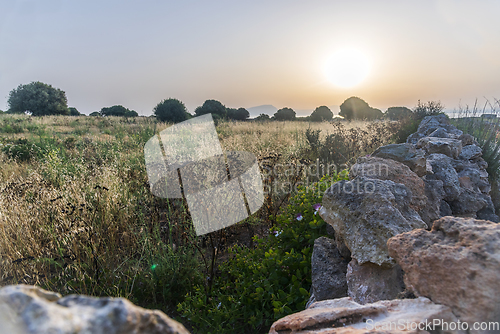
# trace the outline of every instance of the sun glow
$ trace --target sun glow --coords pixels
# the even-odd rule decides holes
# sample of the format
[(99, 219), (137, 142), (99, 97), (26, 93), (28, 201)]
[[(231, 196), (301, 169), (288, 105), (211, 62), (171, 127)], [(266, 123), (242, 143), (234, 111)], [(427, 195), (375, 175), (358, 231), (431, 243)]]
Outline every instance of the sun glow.
[(324, 71), (327, 78), (331, 83), (342, 88), (351, 88), (361, 83), (368, 75), (370, 71), (370, 60), (361, 52), (354, 49), (342, 49), (333, 54), (328, 60), (325, 66)]

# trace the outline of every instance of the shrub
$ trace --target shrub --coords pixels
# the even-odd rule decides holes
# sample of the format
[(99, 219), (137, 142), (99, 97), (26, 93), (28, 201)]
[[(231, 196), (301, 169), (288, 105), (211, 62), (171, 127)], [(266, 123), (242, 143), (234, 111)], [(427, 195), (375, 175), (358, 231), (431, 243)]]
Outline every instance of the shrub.
[(164, 100), (154, 107), (153, 112), (156, 117), (158, 121), (167, 122), (178, 123), (184, 121), (190, 118), (190, 113), (189, 115), (184, 104), (180, 101), (176, 99), (171, 98)]
[(20, 161), (28, 161), (37, 156), (41, 151), (39, 147), (33, 143), (32, 143), (26, 139), (19, 139), (11, 143), (7, 144), (2, 147), (2, 151), (10, 158)]
[(290, 108), (284, 107), (286, 108), (279, 109), (273, 116), (274, 119), (279, 121), (294, 120), (295, 120), (296, 116), (296, 114), (294, 110)]
[(416, 132), (420, 123), (424, 117), (429, 116), (440, 114), (445, 107), (438, 101), (429, 101), (425, 103), (421, 103), (419, 99), (417, 105), (413, 110), (411, 114), (407, 117), (400, 119), (400, 126), (399, 130), (395, 133), (393, 138), (396, 143), (402, 143), (406, 142), (408, 136)]
[(331, 184), (342, 179), (347, 179), (347, 173), (343, 172), (337, 175), (326, 177), (308, 187), (299, 187), (298, 193), (293, 197), (284, 212), (278, 216), (276, 225), (272, 227), (268, 236), (264, 238), (253, 238), (258, 245), (252, 249), (238, 246), (234, 246), (231, 250), (232, 257), (219, 267), (220, 274), (214, 283), (213, 294), (206, 295), (203, 286), (199, 285), (187, 295), (185, 301), (179, 304), (178, 309), (182, 316), (193, 325), (196, 333), (267, 333), (272, 322), (284, 316), (304, 309), (306, 303), (309, 298), (309, 290), (311, 286), (311, 256), (315, 238), (326, 235), (326, 224), (317, 213), (324, 193)]

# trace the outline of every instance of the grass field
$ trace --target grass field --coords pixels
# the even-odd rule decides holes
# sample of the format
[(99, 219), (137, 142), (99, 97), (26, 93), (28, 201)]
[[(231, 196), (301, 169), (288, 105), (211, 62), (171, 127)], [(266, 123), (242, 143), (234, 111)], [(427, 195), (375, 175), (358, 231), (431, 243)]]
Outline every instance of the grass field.
[[(0, 274), (0, 285), (17, 284), (35, 284), (63, 294), (77, 293), (99, 296), (118, 296), (125, 297), (142, 306), (162, 309), (171, 316), (177, 316), (177, 306), (194, 285), (203, 284), (203, 277), (214, 278), (218, 271), (217, 266), (228, 258), (225, 250), (236, 243), (244, 247), (254, 247), (253, 235), (265, 236), (276, 222), (276, 217), (287, 206), (291, 193), (266, 192), (265, 204), (258, 212), (239, 224), (205, 237), (196, 237), (184, 201), (157, 198), (150, 193), (143, 153), (144, 146), (148, 139), (170, 125), (156, 122), (154, 118), (81, 117), (55, 116), (37, 118), (25, 116), (0, 115)], [(389, 142), (398, 124), (385, 122), (371, 123), (358, 122), (340, 124), (295, 122), (223, 122), (216, 127), (223, 150), (240, 150), (252, 152), (258, 157), (262, 170), (280, 165), (304, 164), (322, 158), (320, 149), (313, 150), (306, 131), (317, 134), (317, 142), (335, 150), (342, 147), (353, 157), (369, 153), (380, 145)], [(302, 176), (268, 173), (263, 182), (268, 185), (280, 182), (297, 183)]]

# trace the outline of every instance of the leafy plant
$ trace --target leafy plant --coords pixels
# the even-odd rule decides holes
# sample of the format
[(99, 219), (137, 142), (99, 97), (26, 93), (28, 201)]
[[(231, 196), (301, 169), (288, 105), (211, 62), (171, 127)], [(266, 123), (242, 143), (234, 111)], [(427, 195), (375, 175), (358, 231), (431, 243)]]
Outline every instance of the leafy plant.
[(289, 204), (278, 217), (277, 222), (266, 238), (255, 238), (256, 248), (249, 248), (234, 246), (231, 250), (232, 257), (219, 267), (220, 273), (214, 284), (213, 294), (205, 295), (202, 286), (197, 286), (178, 307), (183, 317), (193, 325), (197, 333), (267, 333), (272, 322), (288, 314), (303, 310), (308, 299), (311, 285), (311, 256), (315, 238), (326, 235), (326, 224), (317, 213), (325, 190), (335, 182), (348, 177), (345, 171), (337, 175), (325, 177), (308, 187), (300, 187), (298, 193), (291, 199)]

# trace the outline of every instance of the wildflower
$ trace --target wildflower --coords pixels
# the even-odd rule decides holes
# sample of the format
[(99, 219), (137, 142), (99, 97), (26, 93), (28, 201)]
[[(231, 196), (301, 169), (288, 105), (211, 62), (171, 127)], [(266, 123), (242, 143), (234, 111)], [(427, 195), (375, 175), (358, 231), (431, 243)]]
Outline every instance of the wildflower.
[(319, 210), (322, 206), (320, 203), (315, 204), (313, 206), (314, 211), (315, 209), (314, 215), (316, 215)]
[(274, 235), (277, 237), (278, 236), (283, 232), (281, 231), (274, 231)]
[(303, 218), (302, 213), (298, 213), (295, 218), (297, 219), (295, 220), (301, 221)]

